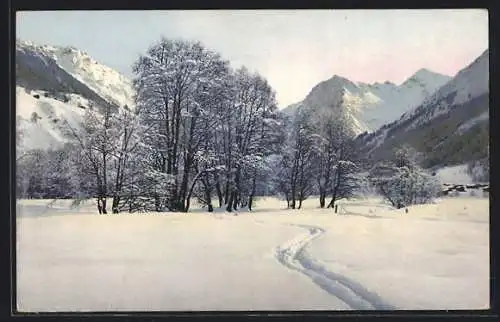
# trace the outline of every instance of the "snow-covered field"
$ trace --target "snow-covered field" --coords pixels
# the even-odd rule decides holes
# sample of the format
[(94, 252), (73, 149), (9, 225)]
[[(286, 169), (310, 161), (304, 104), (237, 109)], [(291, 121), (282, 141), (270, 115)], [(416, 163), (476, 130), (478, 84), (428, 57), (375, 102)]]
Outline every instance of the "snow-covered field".
[(483, 309), (489, 307), (489, 201), (485, 198), (444, 198), (433, 204), (410, 207), (408, 214), (403, 210), (395, 210), (377, 198), (358, 199), (340, 202), (339, 215), (329, 209), (317, 209), (317, 200), (307, 200), (301, 210), (285, 210), (283, 202), (273, 198), (262, 198), (258, 202), (253, 213), (239, 212), (238, 217), (224, 212), (208, 213), (196, 208), (190, 213), (97, 215), (92, 201), (73, 209), (69, 200), (22, 200), (18, 203), (17, 226), (17, 301), (19, 311), (91, 311), (226, 310), (311, 310), (414, 309)]

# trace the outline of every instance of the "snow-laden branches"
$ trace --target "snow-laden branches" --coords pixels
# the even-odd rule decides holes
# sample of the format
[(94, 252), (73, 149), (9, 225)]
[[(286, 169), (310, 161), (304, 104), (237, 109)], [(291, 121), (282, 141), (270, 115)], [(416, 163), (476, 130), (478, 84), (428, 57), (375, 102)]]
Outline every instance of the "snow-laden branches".
[[(211, 193), (215, 190), (219, 200), (219, 206), (226, 205), (228, 210), (248, 204), (247, 199), (254, 194), (256, 177), (264, 168), (262, 158), (274, 150), (274, 134), (278, 123), (274, 122), (276, 106), (274, 93), (264, 78), (257, 74), (251, 74), (244, 67), (234, 72), (229, 67), (228, 62), (222, 59), (219, 54), (205, 48), (201, 43), (162, 38), (148, 49), (134, 64), (136, 97), (140, 120), (144, 124), (154, 124), (142, 140), (144, 145), (148, 146), (151, 163), (157, 170), (171, 175), (174, 179), (174, 185), (167, 199), (168, 208), (173, 210), (188, 211), (191, 193), (205, 194), (204, 200), (211, 205)], [(195, 190), (196, 185), (203, 188)]]
[(377, 163), (371, 170), (369, 174), (369, 179), (372, 185), (376, 187), (381, 195), (385, 198), (395, 207), (400, 208), (415, 204), (427, 203), (436, 197), (440, 187), (438, 180), (426, 171), (419, 167), (416, 161), (418, 157), (412, 149), (408, 147), (403, 147), (395, 150), (394, 159), (390, 162)]

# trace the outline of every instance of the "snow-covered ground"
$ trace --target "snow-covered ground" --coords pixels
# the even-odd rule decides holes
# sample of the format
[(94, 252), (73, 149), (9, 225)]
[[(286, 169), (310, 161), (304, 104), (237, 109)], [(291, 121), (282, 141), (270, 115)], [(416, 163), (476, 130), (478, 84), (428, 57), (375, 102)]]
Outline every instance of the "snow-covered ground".
[(187, 214), (140, 214), (96, 215), (93, 201), (72, 209), (70, 200), (21, 200), (18, 205), (17, 226), (17, 285), (18, 307), (20, 311), (191, 310), (318, 310), (405, 309), (472, 309), (489, 308), (489, 201), (485, 198), (444, 198), (433, 204), (409, 207), (409, 213), (394, 209), (377, 198), (358, 199), (339, 202), (339, 215), (328, 209), (317, 209), (317, 199), (306, 200), (302, 210), (285, 210), (283, 201), (272, 198), (262, 198), (258, 202), (253, 213), (239, 212), (238, 216), (221, 212), (209, 214), (198, 208)]

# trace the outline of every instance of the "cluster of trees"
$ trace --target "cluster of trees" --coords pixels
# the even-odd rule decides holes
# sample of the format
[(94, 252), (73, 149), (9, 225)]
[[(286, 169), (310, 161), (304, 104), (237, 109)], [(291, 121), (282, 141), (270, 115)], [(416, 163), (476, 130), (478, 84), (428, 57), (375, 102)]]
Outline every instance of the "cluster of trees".
[[(353, 146), (354, 135), (351, 131), (346, 120), (342, 115), (317, 119), (310, 112), (299, 109), (294, 119), (288, 122), (288, 132), (285, 143), (278, 159), (278, 175), (276, 179), (276, 191), (286, 199), (288, 208), (300, 209), (303, 201), (313, 194), (319, 195), (319, 206), (329, 208), (334, 206), (336, 200), (354, 195), (360, 185), (359, 167), (354, 163), (355, 158)], [(326, 205), (327, 197), (331, 200)]]
[[(86, 109), (83, 123), (79, 125), (63, 120), (61, 125), (73, 140), (60, 148), (48, 151), (33, 150), (19, 156), (17, 162), (17, 195), (22, 198), (96, 198), (99, 213), (146, 211), (174, 211), (187, 212), (194, 198), (212, 211), (216, 205), (230, 212), (241, 207), (251, 209), (257, 195), (268, 194), (280, 194), (286, 200), (289, 208), (300, 209), (303, 201), (313, 194), (319, 195), (320, 207), (333, 207), (337, 200), (355, 194), (362, 184), (361, 170), (355, 159), (352, 133), (346, 119), (341, 114), (318, 118), (309, 112), (300, 110), (292, 119), (277, 112), (275, 93), (263, 77), (244, 68), (235, 70), (217, 53), (207, 49), (199, 43), (162, 38), (134, 63), (136, 98), (136, 108), (112, 109), (108, 106)], [(401, 162), (384, 166), (377, 165), (370, 173), (370, 182), (397, 207), (427, 201), (433, 194), (431, 179), (409, 157), (407, 152)]]
[[(75, 157), (66, 159), (74, 173), (91, 184), (88, 191), (80, 194), (97, 198), (99, 212), (105, 213), (109, 211), (108, 199), (112, 198), (112, 212), (146, 210), (188, 212), (193, 196), (212, 210), (215, 196), (219, 206), (231, 211), (240, 207), (251, 207), (258, 188), (257, 180), (262, 177), (266, 169), (266, 157), (276, 152), (280, 142), (281, 125), (278, 120), (275, 93), (264, 78), (243, 68), (232, 70), (227, 62), (217, 53), (204, 48), (200, 43), (162, 39), (147, 50), (134, 65), (136, 95), (136, 106), (133, 110), (123, 109), (116, 111), (106, 107), (86, 110), (83, 123), (80, 127), (63, 120), (65, 128), (75, 143), (68, 149)], [(18, 162), (18, 176), (23, 177), (46, 177), (45, 173), (60, 173), (52, 162), (47, 163), (50, 171), (29, 175), (31, 157)], [(49, 197), (48, 188), (33, 194), (32, 184), (28, 183), (18, 189), (21, 196), (36, 197)], [(53, 182), (46, 179), (39, 187), (50, 186)], [(71, 194), (72, 190), (64, 189), (65, 194)]]
[(377, 191), (397, 209), (414, 204), (420, 204), (429, 202), (440, 192), (441, 188), (440, 184), (436, 177), (424, 170), (419, 165), (419, 155), (415, 150), (405, 145), (400, 148), (396, 149), (393, 160), (386, 162), (381, 162), (372, 167), (369, 173), (368, 177), (372, 185), (376, 187)]
[(279, 142), (279, 125), (274, 91), (263, 77), (244, 68), (233, 71), (228, 62), (222, 59), (219, 54), (206, 49), (199, 43), (163, 40), (152, 46), (144, 56), (140, 57), (134, 67), (137, 95), (136, 104), (140, 121), (149, 128), (143, 138), (148, 150), (148, 164), (150, 171), (164, 177), (169, 184), (156, 192), (154, 198), (159, 210), (166, 208), (173, 211), (189, 211), (191, 197), (195, 196), (212, 211), (213, 207), (212, 195), (216, 196), (219, 207), (226, 207), (227, 211), (247, 206), (251, 207), (256, 191), (256, 180), (265, 167), (265, 157), (273, 153)]
[(73, 170), (70, 153), (71, 149), (70, 146), (55, 150), (48, 150), (35, 149), (17, 156), (16, 187), (16, 193), (19, 198), (70, 198), (76, 195), (77, 192), (81, 190), (78, 183), (74, 181), (80, 178), (70, 176)]

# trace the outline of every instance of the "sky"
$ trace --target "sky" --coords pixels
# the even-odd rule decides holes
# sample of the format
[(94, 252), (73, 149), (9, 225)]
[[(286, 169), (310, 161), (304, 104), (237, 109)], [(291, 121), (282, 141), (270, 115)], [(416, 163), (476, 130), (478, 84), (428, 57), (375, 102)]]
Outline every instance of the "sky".
[(115, 69), (127, 76), (133, 77), (131, 65), (148, 47), (162, 36), (169, 38), (201, 41), (206, 47), (218, 52), (236, 68), (245, 65), (248, 69), (258, 72), (266, 78), (277, 93), (278, 104), (281, 108), (302, 100), (316, 84), (335, 75), (343, 76), (353, 81), (370, 83), (389, 81), (400, 84), (421, 68), (452, 76), (479, 56), (488, 46), (488, 12), (484, 9), (429, 9), (423, 10), (206, 10), (144, 11), (38, 11), (17, 13), (16, 30), (17, 38), (49, 45), (73, 46), (83, 50), (99, 62)]

